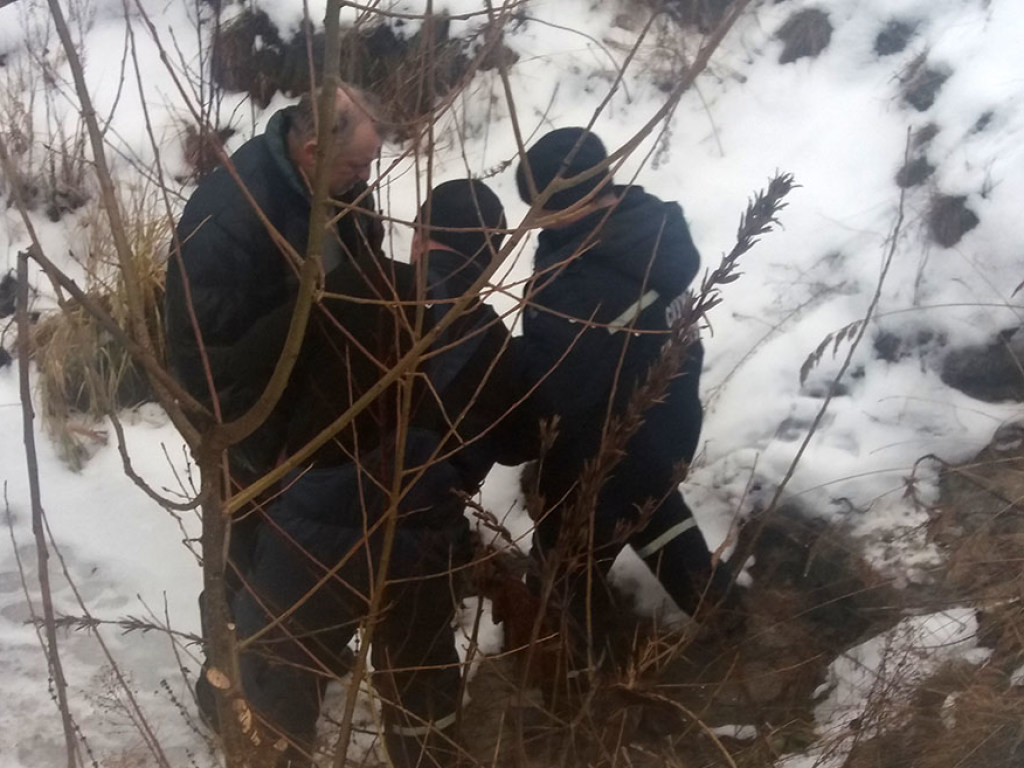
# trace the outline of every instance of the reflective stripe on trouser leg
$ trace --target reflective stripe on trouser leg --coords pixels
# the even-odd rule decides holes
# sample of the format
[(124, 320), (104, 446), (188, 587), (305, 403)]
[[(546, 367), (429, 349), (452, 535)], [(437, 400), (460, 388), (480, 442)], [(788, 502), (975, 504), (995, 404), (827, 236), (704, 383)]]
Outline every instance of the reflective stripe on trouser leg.
[(454, 725), (457, 719), (457, 713), (453, 712), (448, 715), (420, 726), (407, 726), (393, 725), (389, 728), (390, 732), (396, 735), (404, 737), (421, 737), (429, 735), (430, 733), (446, 729)]
[(643, 560), (655, 554), (681, 535), (690, 530), (697, 527), (696, 521), (692, 517), (673, 526), (644, 546), (636, 550), (637, 555)]

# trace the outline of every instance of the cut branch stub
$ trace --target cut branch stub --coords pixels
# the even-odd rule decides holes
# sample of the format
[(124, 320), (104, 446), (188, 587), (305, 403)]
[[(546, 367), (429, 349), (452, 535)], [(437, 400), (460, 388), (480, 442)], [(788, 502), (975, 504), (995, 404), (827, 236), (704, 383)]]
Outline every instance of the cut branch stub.
[(231, 682), (227, 675), (218, 668), (211, 666), (205, 672), (207, 681), (215, 688), (221, 690), (228, 690), (231, 686)]

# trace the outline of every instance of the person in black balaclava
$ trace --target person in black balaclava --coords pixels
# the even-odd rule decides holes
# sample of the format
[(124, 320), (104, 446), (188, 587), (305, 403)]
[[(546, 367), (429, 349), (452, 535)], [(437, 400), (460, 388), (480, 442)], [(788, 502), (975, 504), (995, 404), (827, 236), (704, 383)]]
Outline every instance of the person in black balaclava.
[[(471, 555), (463, 494), (474, 494), (494, 462), (521, 463), (528, 427), (518, 423), (517, 367), (510, 354), (509, 333), (494, 310), (477, 298), (431, 345), (408, 376), (384, 388), (379, 381), (414, 345), (452, 310), (452, 302), (467, 293), (491, 261), (504, 236), (504, 214), (498, 198), (480, 181), (461, 180), (439, 185), (420, 212), (412, 265), (383, 259), (378, 270), (342, 265), (326, 277), (324, 311), (315, 314), (296, 368), (293, 413), (288, 432), (288, 454), (301, 449), (368, 393), (376, 394), (367, 406), (287, 478), (260, 534), (255, 558), (235, 603), (239, 639), (252, 638), (241, 658), (242, 687), (257, 713), (291, 744), (281, 766), (308, 766), (324, 685), (367, 610), (382, 567), (389, 506), (396, 516), (384, 591), (372, 635), (373, 682), (382, 702), (384, 741), (390, 763), (398, 768), (455, 765), (459, 752), (455, 727), (461, 674), (452, 626), (457, 588)], [(403, 492), (392, 495), (398, 477)]]

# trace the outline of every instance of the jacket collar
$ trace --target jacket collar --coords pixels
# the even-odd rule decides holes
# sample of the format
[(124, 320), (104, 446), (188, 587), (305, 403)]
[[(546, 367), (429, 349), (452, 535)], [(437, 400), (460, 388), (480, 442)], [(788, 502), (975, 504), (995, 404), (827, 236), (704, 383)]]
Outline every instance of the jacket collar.
[(276, 166), (288, 183), (288, 186), (308, 203), (311, 201), (309, 190), (305, 182), (292, 161), (288, 151), (287, 142), (287, 135), (291, 125), (291, 119), (295, 108), (288, 107), (276, 112), (269, 120), (264, 134), (266, 145)]

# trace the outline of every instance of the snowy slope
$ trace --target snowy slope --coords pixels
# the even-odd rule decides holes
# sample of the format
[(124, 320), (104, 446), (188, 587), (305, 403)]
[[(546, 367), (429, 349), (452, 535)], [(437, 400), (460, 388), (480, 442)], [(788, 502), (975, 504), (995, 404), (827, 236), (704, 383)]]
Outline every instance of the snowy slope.
[[(896, 177), (910, 133), (934, 122), (939, 131), (923, 152), (936, 172), (925, 185), (906, 190), (904, 217), (878, 303), (876, 317), (789, 486), (814, 512), (846, 523), (875, 542), (874, 560), (907, 580), (935, 557), (919, 537), (901, 537), (902, 547), (882, 546), (924, 520), (902, 495), (904, 477), (925, 453), (961, 461), (976, 452), (1020, 408), (979, 403), (941, 383), (935, 353), (910, 354), (895, 363), (876, 358), (871, 343), (881, 330), (909, 339), (924, 329), (953, 346), (977, 343), (1021, 322), (1020, 300), (1012, 292), (1024, 278), (1018, 245), (1023, 241), (1024, 131), (1024, 6), (1014, 0), (790, 0), (756, 6), (737, 25), (695, 88), (686, 94), (660, 143), (651, 137), (622, 170), (656, 194), (681, 201), (707, 267), (729, 248), (745, 201), (777, 168), (793, 173), (799, 185), (782, 216), (784, 230), (770, 235), (743, 261), (744, 278), (730, 286), (711, 320), (704, 388), (707, 409), (703, 455), (684, 488), (712, 542), (723, 541), (733, 520), (765, 501), (786, 473), (850, 345), (828, 350), (801, 386), (800, 367), (827, 335), (863, 318), (878, 284), (901, 203)], [(199, 570), (183, 539), (198, 534), (194, 513), (175, 520), (124, 478), (116, 449), (103, 447), (79, 474), (68, 471), (38, 428), (44, 504), (53, 534), (92, 614), (105, 619), (166, 611), (175, 630), (195, 632)], [(506, 39), (520, 55), (511, 81), (524, 136), (534, 137), (553, 127), (589, 123), (632, 39), (614, 3), (594, 5), (584, 0), (532, 0), (528, 20)], [(84, 34), (88, 77), (100, 114), (112, 113), (118, 177), (130, 185), (154, 161), (140, 104), (147, 104), (168, 176), (181, 172), (181, 102), (136, 12), (132, 19), (145, 93), (114, 87), (123, 65), (124, 21), (119, 1), (95, 0), (92, 25)], [(0, 767), (58, 765), (62, 740), (36, 635), (24, 622), (29, 615), (11, 545), (4, 544), (0, 572)], [(114, 628), (102, 630), (120, 664), (129, 672), (173, 764), (212, 764), (201, 738), (184, 724), (161, 680), (183, 701), (188, 697), (169, 640), (154, 633), (122, 635)], [(513, 157), (515, 144), (496, 73), (479, 74), (455, 110), (473, 129), (460, 141), (452, 116), (443, 121), (433, 180), (488, 173)], [(123, 706), (102, 699), (105, 661), (92, 638), (79, 631), (62, 644), (76, 715), (97, 755), (142, 749)], [(663, 38), (643, 43), (621, 89), (594, 122), (609, 147), (627, 140), (657, 109), (664, 95), (657, 85), (682, 42)], [(34, 586), (28, 494), (15, 371), (0, 370), (0, 471), (18, 551)], [(181, 441), (156, 408), (125, 416), (132, 460), (153, 487), (179, 489), (174, 473), (185, 468)], [(43, 3), (21, 0), (0, 10), (0, 80), (30, 66), (47, 38)], [(836, 30), (822, 55), (781, 66), (776, 31), (793, 12), (807, 6), (825, 10)], [(929, 242), (927, 210), (933, 193), (964, 197), (981, 222), (950, 249)], [(930, 108), (920, 112), (900, 99), (899, 76), (921, 55), (951, 73)], [(145, 2), (163, 36), (173, 29), (182, 59), (194, 62), (197, 49), (188, 4)], [(526, 537), (529, 524), (515, 506), (516, 473), (499, 469), (485, 488), (484, 501)], [(44, 244), (52, 253), (82, 252), (86, 218), (78, 214), (56, 225), (37, 217)], [(408, 220), (418, 199), (406, 162), (383, 185), (390, 216)], [(6, 202), (0, 214), (0, 273), (8, 270), (28, 241), (24, 226)], [(259, 114), (238, 94), (224, 104), (240, 132), (232, 147), (260, 128), (283, 97)], [(894, 18), (916, 25), (906, 50), (886, 56), (873, 51), (876, 34)], [(515, 222), (526, 211), (515, 193), (514, 164), (489, 178)], [(628, 557), (618, 572), (651, 610), (662, 597)], [(263, 5), (283, 30), (298, 25), (302, 3), (267, 0)], [(52, 558), (58, 611), (82, 614)], [(529, 275), (530, 243), (512, 268), (511, 280)], [(75, 122), (68, 100), (51, 120)], [(935, 496), (934, 479), (924, 470), (922, 494)], [(396, 253), (405, 248), (409, 232), (395, 228)], [(449, 3), (454, 12), (478, 9), (478, 2)], [(402, 2), (396, 8), (419, 11), (424, 3)], [(494, 297), (503, 310), (514, 306), (510, 298)], [(37, 121), (45, 121), (40, 99), (35, 102)], [(384, 165), (401, 152), (389, 146)]]

